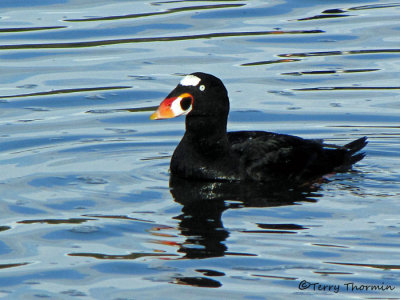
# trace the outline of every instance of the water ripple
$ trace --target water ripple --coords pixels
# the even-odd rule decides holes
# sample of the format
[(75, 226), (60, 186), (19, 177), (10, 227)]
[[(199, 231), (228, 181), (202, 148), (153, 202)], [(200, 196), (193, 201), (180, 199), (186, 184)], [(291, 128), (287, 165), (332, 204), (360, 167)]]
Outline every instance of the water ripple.
[(287, 34), (311, 34), (322, 33), (325, 31), (319, 30), (294, 30), (292, 31), (261, 31), (239, 32), (220, 32), (188, 35), (160, 37), (153, 37), (131, 38), (122, 39), (104, 40), (77, 42), (42, 43), (38, 44), (28, 44), (6, 45), (0, 45), (0, 50), (37, 49), (67, 48), (97, 47), (101, 46), (123, 44), (138, 43), (161, 42), (181, 41), (186, 40), (207, 39), (231, 37), (259, 36), (264, 35)]
[[(160, 15), (172, 14), (181, 12), (190, 11), (196, 11), (212, 9), (229, 8), (241, 7), (247, 4), (219, 4), (217, 5), (213, 5), (191, 6), (187, 7), (171, 8), (164, 11), (159, 12), (155, 12), (135, 14), (131, 14), (116, 16), (97, 17), (77, 19), (65, 19), (62, 21), (71, 22), (80, 22), (107, 21), (112, 20), (129, 19), (133, 19), (146, 17), (150, 17)], [(162, 4), (159, 1), (158, 4)], [(167, 2), (170, 3), (172, 2)]]
[[(286, 0), (280, 1), (211, 0), (131, 1), (28, 1), (1, 1), (0, 31), (2, 72), (0, 78), (0, 236), (0, 297), (15, 299), (86, 297), (95, 299), (160, 298), (221, 299), (280, 299), (298, 297), (314, 299), (332, 296), (328, 291), (299, 291), (298, 286), (302, 280), (339, 285), (349, 282), (367, 284), (400, 283), (398, 260), (400, 163), (398, 152), (400, 144), (399, 105), (399, 2), (342, 3)], [(178, 181), (169, 175), (169, 160), (185, 129), (184, 118), (152, 122), (148, 117), (184, 75), (196, 71), (212, 73), (224, 80), (231, 99), (229, 130), (268, 130), (315, 139), (323, 138), (329, 143), (344, 144), (357, 137), (368, 135), (367, 157), (350, 172), (337, 175), (309, 191), (265, 189), (246, 185)], [(398, 289), (385, 293), (341, 293), (342, 297), (399, 297)]]

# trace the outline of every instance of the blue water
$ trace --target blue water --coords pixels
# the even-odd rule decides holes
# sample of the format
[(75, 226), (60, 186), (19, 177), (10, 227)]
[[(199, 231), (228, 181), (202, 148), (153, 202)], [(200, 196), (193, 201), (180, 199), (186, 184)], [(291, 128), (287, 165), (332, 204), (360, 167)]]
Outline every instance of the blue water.
[[(7, 299), (221, 299), (324, 299), (343, 298), (400, 298), (399, 206), (400, 196), (400, 129), (400, 92), (399, 75), (400, 49), (399, 2), (385, 1), (208, 1), (1, 1), (0, 9), (0, 299)], [(229, 196), (219, 198), (218, 187), (178, 184), (170, 191), (169, 160), (184, 131), (184, 118), (150, 122), (149, 115), (185, 74), (202, 70), (220, 77), (228, 88), (231, 101), (229, 130), (267, 130), (313, 138), (325, 138), (327, 142), (344, 144), (358, 137), (368, 136), (367, 156), (348, 173), (337, 175), (310, 194), (290, 194), (261, 196), (255, 191), (246, 191), (251, 196), (245, 199), (231, 186)]]

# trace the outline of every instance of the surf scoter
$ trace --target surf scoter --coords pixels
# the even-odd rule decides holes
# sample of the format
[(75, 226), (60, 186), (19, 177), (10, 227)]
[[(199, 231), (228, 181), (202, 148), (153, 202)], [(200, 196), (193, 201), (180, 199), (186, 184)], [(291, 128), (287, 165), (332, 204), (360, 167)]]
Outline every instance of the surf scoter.
[(249, 131), (227, 132), (227, 121), (229, 110), (229, 100), (227, 90), (220, 79), (210, 74), (197, 72), (184, 77), (177, 86), (160, 105), (158, 109), (150, 116), (150, 120), (171, 118), (186, 114), (186, 132), (173, 154), (170, 165), (170, 170), (173, 175), (195, 180), (277, 182), (284, 180), (294, 183), (301, 183), (313, 181), (327, 174), (346, 171), (355, 163), (361, 160), (366, 154), (358, 152), (367, 144), (366, 137), (362, 137), (343, 146), (327, 145), (320, 140), (303, 139), (296, 136), (260, 131)]

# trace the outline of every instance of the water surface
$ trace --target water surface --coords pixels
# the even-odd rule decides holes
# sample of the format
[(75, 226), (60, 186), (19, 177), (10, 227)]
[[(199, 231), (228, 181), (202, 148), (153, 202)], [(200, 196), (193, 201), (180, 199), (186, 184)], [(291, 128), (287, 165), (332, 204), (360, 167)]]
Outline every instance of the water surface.
[[(194, 299), (241, 299), (332, 298), (337, 296), (359, 298), (400, 298), (399, 205), (400, 194), (399, 123), (400, 3), (387, 1), (339, 1), (324, 3), (317, 1), (111, 1), (71, 1), (2, 1), (0, 17), (0, 217), (0, 296), (5, 299), (33, 299), (45, 297), (55, 299), (173, 299), (190, 297)], [(318, 189), (301, 193), (250, 192), (222, 186), (206, 186), (175, 182), (175, 189), (170, 192), (169, 159), (184, 131), (184, 120), (180, 118), (159, 122), (149, 121), (149, 115), (184, 75), (197, 71), (211, 73), (223, 79), (231, 98), (230, 130), (267, 130), (313, 138), (325, 138), (328, 142), (342, 144), (362, 136), (368, 136), (367, 157), (349, 173), (337, 175)], [(376, 291), (364, 291), (370, 285), (382, 287)], [(337, 292), (328, 285), (339, 286)]]

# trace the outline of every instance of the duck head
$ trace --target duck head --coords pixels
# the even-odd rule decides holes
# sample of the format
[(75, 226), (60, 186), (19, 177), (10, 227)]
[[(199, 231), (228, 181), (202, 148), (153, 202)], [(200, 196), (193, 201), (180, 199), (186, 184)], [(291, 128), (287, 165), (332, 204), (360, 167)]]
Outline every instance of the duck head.
[(151, 120), (155, 120), (172, 118), (183, 115), (194, 116), (200, 116), (212, 118), (225, 119), (226, 121), (229, 111), (229, 101), (227, 91), (221, 80), (214, 76), (206, 73), (197, 72), (185, 76), (171, 93), (163, 100), (158, 108), (150, 117)]

